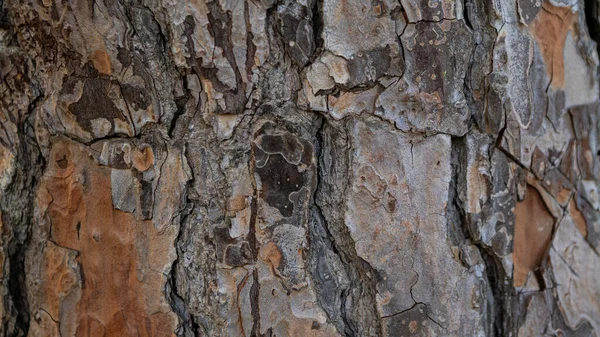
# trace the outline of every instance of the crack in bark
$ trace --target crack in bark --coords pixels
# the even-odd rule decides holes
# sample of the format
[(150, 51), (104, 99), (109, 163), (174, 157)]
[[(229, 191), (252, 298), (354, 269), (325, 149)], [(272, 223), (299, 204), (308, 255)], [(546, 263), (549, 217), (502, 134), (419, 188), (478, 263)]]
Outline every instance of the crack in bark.
[[(253, 319), (253, 324), (252, 329), (250, 335), (252, 337), (259, 337), (264, 336), (260, 332), (261, 329), (260, 324), (260, 310), (259, 305), (260, 297), (259, 299), (260, 293), (260, 287), (257, 269), (255, 268), (252, 273), (253, 279), (253, 283), (250, 289), (250, 297), (251, 311)], [(267, 333), (267, 336), (270, 336), (270, 333)]]
[(26, 336), (29, 330), (30, 318), (30, 311), (27, 296), (27, 289), (25, 263), (25, 255), (29, 245), (32, 222), (34, 215), (34, 199), (33, 195), (46, 164), (35, 137), (34, 126), (35, 111), (43, 96), (40, 90), (36, 89), (38, 94), (30, 103), (27, 110), (24, 114), (24, 120), (18, 126), (19, 147), (16, 158), (20, 169), (16, 171), (11, 183), (6, 190), (0, 201), (0, 206), (3, 224), (8, 226), (12, 232), (7, 245), (6, 262), (9, 268), (5, 276), (8, 291), (5, 301), (5, 313), (11, 312), (7, 316), (12, 316), (14, 320), (11, 325), (9, 320), (4, 321), (4, 331), (7, 335), (16, 336)]
[[(458, 241), (459, 246), (465, 243), (471, 243), (478, 250), (485, 268), (483, 275), (483, 280), (491, 292), (491, 297), (487, 304), (487, 313), (489, 318), (486, 329), (491, 328), (487, 335), (506, 336), (516, 333), (517, 327), (515, 315), (517, 316), (515, 291), (504, 272), (502, 263), (491, 249), (482, 242), (475, 239), (469, 225), (469, 221), (458, 192), (459, 188), (467, 188), (461, 184), (465, 184), (464, 168), (466, 163), (462, 153), (466, 145), (463, 137), (452, 137), (452, 152), (451, 156), (452, 166), (452, 176), (448, 207), (448, 222), (457, 221), (460, 226), (454, 230), (460, 230)], [(449, 227), (449, 232), (453, 232)]]
[[(185, 194), (186, 207), (181, 210), (179, 215), (181, 218), (179, 225), (179, 232), (175, 241), (175, 247), (176, 258), (172, 263), (171, 268), (168, 274), (164, 292), (168, 302), (173, 310), (182, 322), (178, 328), (177, 333), (177, 337), (191, 337), (200, 335), (200, 327), (195, 321), (194, 316), (190, 314), (188, 305), (178, 292), (177, 283), (177, 268), (180, 261), (180, 250), (176, 245), (182, 240), (182, 236), (185, 229), (185, 225), (194, 207), (192, 201), (190, 200), (188, 191), (193, 184), (193, 176), (187, 183)], [(208, 335), (207, 331), (203, 332)], [(159, 184), (157, 182), (157, 189)], [(163, 161), (161, 168), (164, 163)]]
[[(177, 266), (180, 262), (179, 249), (176, 250), (177, 257), (173, 263), (170, 271), (167, 277), (167, 281), (165, 285), (165, 294), (170, 305), (173, 310), (182, 321), (177, 331), (177, 337), (186, 337), (199, 336), (200, 326), (195, 322), (194, 317), (190, 313), (186, 303), (183, 298), (179, 295), (177, 287)], [(184, 225), (189, 215), (189, 213), (182, 217), (180, 224), (180, 228), (178, 236), (175, 242), (179, 242), (183, 232)]]
[[(324, 183), (323, 178), (327, 174), (324, 170), (323, 152), (327, 149), (325, 129), (328, 125), (327, 119), (323, 118), (315, 139), (315, 155), (318, 159), (316, 179), (317, 179), (313, 204), (315, 212), (310, 212), (312, 217), (318, 217), (322, 222), (324, 231), (333, 253), (343, 262), (350, 281), (349, 286), (340, 293), (340, 317), (344, 323), (344, 336), (360, 336), (368, 333), (374, 329), (377, 336), (382, 336), (382, 323), (377, 311), (375, 300), (376, 279), (377, 271), (354, 251), (354, 243), (342, 219), (340, 225), (344, 228), (337, 228), (332, 231), (334, 224), (329, 222), (324, 215), (327, 208), (336, 207), (344, 207), (341, 205), (325, 204), (321, 195)], [(370, 311), (371, 326), (364, 326), (365, 321), (361, 322), (356, 321), (356, 317), (349, 311), (354, 308), (348, 307), (348, 300), (355, 304), (363, 300)], [(353, 289), (360, 289), (361, 299), (354, 298)], [(343, 239), (344, 243), (339, 242)]]

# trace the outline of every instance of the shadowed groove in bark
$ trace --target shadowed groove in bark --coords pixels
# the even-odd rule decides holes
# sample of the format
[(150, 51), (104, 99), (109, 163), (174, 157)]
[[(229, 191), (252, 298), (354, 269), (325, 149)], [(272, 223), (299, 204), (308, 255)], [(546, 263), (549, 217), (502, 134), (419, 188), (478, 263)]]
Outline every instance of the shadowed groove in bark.
[(323, 29), (323, 19), (322, 14), (323, 0), (313, 0), (314, 2), (312, 9), (312, 21), (315, 46), (315, 51), (312, 56), (311, 59), (307, 65), (308, 66), (316, 60), (323, 50), (324, 41), (322, 37)]
[[(330, 181), (325, 181), (324, 176), (332, 176), (334, 180), (347, 182), (347, 171), (345, 172), (346, 176), (337, 176), (340, 171), (349, 170), (348, 162), (327, 165), (324, 156), (326, 151), (337, 151), (341, 149), (334, 143), (337, 137), (347, 137), (342, 134), (336, 134), (339, 130), (329, 124), (327, 120), (323, 117), (321, 126), (316, 135), (315, 155), (318, 159), (317, 172), (317, 186), (314, 195), (314, 206), (310, 212), (310, 221), (313, 225), (309, 226), (312, 241), (319, 235), (325, 239), (325, 243), (343, 264), (349, 283), (344, 286), (339, 284), (336, 286), (341, 287), (339, 317), (331, 317), (332, 312), (326, 310), (330, 320), (340, 318), (343, 322), (343, 329), (342, 333), (346, 336), (382, 336), (381, 320), (377, 311), (375, 298), (376, 294), (377, 271), (357, 254), (354, 247), (354, 243), (344, 222), (343, 218), (334, 218), (333, 214), (343, 214), (343, 205), (337, 202), (333, 203), (324, 200), (324, 193), (334, 200), (342, 197), (336, 189), (342, 186), (333, 187)], [(320, 302), (325, 292), (335, 290), (322, 288), (322, 285), (317, 285), (317, 295)], [(312, 258), (317, 260), (325, 258), (320, 255)], [(347, 156), (347, 152), (341, 152), (338, 156)], [(318, 275), (312, 275), (317, 284)], [(335, 160), (345, 160), (335, 156)], [(348, 308), (348, 304), (352, 304), (352, 308)]]
[(27, 297), (25, 262), (27, 248), (29, 243), (34, 209), (34, 192), (45, 165), (44, 159), (41, 154), (36, 140), (33, 125), (36, 107), (41, 95), (38, 95), (29, 105), (28, 111), (24, 113), (24, 120), (19, 125), (19, 141), (20, 145), (17, 156), (20, 169), (16, 171), (12, 182), (0, 202), (0, 207), (2, 211), (2, 223), (6, 226), (10, 226), (11, 233), (7, 248), (6, 262), (10, 265), (6, 278), (8, 295), (5, 299), (5, 307), (11, 312), (10, 316), (14, 317), (15, 322), (5, 321), (4, 331), (9, 336), (26, 336), (29, 329), (31, 314)]
[(588, 29), (590, 36), (596, 43), (596, 47), (599, 52), (600, 50), (600, 27), (599, 16), (598, 16), (600, 8), (599, 9), (600, 3), (598, 0), (584, 0), (585, 13), (585, 17)]
[[(173, 311), (179, 316), (181, 323), (177, 331), (176, 332), (178, 337), (189, 337), (200, 336), (200, 326), (195, 322), (194, 318), (190, 313), (186, 303), (180, 296), (177, 291), (177, 268), (181, 258), (179, 249), (177, 249), (177, 259), (173, 262), (168, 279), (165, 285), (165, 294)], [(193, 206), (190, 200), (186, 198), (187, 206), (181, 214), (180, 228), (176, 243), (180, 242), (185, 226), (187, 220), (191, 213)]]
[[(252, 329), (250, 333), (250, 337), (261, 337), (264, 335), (260, 333), (260, 311), (259, 304), (260, 288), (257, 270), (255, 268), (252, 273), (253, 281), (250, 291), (251, 310), (253, 319)], [(267, 331), (266, 336), (271, 336), (271, 327)]]
[(463, 204), (458, 191), (466, 188), (466, 172), (467, 164), (464, 152), (466, 148), (466, 136), (461, 137), (452, 137), (452, 145), (451, 162), (452, 172), (450, 184), (447, 210), (448, 238), (453, 245), (459, 246), (466, 244), (472, 244), (478, 249), (485, 267), (484, 280), (487, 284), (486, 293), (483, 297), (487, 297), (485, 313), (488, 320), (485, 325), (488, 336), (504, 336), (515, 335), (518, 328), (516, 313), (516, 294), (511, 281), (505, 273), (502, 264), (491, 249), (481, 242), (475, 239), (470, 229), (469, 219), (465, 213)]
[[(253, 283), (250, 290), (250, 300), (251, 312), (253, 320), (252, 328), (250, 336), (254, 337), (263, 336), (260, 332), (260, 309), (259, 305), (260, 299), (260, 286), (258, 273), (255, 267), (252, 273)], [(258, 203), (258, 191), (255, 187), (250, 206), (251, 207), (250, 226), (248, 236), (248, 240), (252, 254), (252, 260), (255, 265), (258, 257), (258, 251), (256, 234)], [(253, 156), (251, 156), (252, 160)]]
[(487, 278), (489, 282), (493, 297), (492, 307), (493, 323), (493, 336), (503, 336), (516, 335), (518, 328), (518, 323), (516, 315), (517, 299), (514, 288), (504, 272), (501, 262), (490, 253), (488, 248), (484, 247), (479, 242), (475, 245), (479, 250), (485, 264)]

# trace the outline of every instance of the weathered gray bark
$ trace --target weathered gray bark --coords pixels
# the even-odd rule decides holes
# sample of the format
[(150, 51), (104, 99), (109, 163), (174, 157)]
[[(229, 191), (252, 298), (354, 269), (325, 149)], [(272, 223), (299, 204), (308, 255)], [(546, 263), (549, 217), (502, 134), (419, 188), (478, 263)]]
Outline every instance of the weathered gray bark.
[(600, 231), (597, 45), (591, 37), (600, 37), (597, 1), (543, 0), (184, 0), (10, 0), (2, 2), (0, 41), (0, 249), (0, 336), (600, 336)]

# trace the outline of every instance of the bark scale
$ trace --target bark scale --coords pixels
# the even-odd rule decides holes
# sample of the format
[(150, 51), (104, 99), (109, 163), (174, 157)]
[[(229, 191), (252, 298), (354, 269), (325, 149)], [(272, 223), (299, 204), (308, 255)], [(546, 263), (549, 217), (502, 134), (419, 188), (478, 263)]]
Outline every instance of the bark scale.
[(87, 1), (2, 1), (0, 17), (0, 220), (0, 334), (4, 336), (598, 336), (600, 332), (600, 198), (598, 56), (595, 38), (599, 38), (598, 1), (558, 0), (365, 0), (251, 0), (241, 1), (105, 0)]

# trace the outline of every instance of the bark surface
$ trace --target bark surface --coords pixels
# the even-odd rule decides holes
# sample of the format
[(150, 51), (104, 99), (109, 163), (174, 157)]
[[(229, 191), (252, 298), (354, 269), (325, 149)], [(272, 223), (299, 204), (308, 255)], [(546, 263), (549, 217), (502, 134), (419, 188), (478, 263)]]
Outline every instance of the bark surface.
[(0, 2), (0, 330), (2, 336), (543, 336), (600, 336), (600, 164), (598, 51), (595, 39), (600, 39), (598, 0), (116, 0), (6, 0)]

